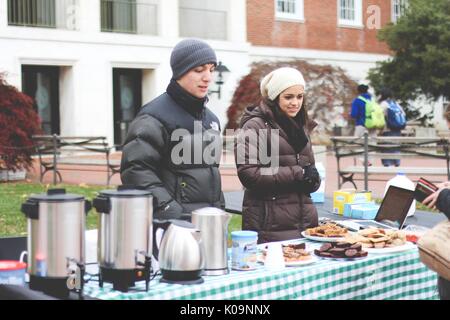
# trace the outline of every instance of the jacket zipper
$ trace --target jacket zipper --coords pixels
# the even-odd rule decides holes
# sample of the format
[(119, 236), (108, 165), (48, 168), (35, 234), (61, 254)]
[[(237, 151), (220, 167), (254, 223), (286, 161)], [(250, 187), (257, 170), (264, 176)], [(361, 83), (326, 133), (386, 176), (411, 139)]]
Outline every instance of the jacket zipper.
[(212, 165), (210, 168), (212, 175), (213, 179), (213, 183), (212, 183), (213, 185), (211, 189), (212, 191), (212, 195), (210, 199), (210, 202), (211, 206), (214, 206), (215, 192), (216, 192), (215, 183), (214, 171)]

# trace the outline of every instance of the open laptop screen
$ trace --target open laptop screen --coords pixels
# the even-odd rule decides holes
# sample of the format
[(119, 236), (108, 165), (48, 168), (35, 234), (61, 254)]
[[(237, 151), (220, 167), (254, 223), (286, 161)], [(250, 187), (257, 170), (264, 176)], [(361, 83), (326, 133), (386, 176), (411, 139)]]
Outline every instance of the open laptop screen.
[(393, 186), (390, 186), (384, 198), (376, 216), (375, 221), (382, 223), (388, 223), (401, 229), (405, 221), (410, 207), (414, 199), (414, 191), (409, 190)]

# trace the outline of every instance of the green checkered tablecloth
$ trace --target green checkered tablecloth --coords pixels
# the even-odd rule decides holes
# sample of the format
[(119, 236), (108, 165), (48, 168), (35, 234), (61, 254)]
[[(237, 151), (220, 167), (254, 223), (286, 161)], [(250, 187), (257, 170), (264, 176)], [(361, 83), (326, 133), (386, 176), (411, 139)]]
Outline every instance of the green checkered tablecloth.
[(311, 265), (299, 267), (289, 267), (281, 271), (269, 272), (262, 266), (252, 271), (231, 271), (229, 275), (204, 277), (205, 281), (203, 284), (184, 286), (184, 285), (160, 283), (158, 277), (151, 281), (149, 291), (145, 292), (145, 282), (140, 282), (127, 293), (112, 290), (112, 285), (105, 283), (104, 288), (100, 288), (97, 282), (91, 282), (86, 285), (84, 291), (85, 295), (101, 299), (113, 300), (144, 299), (168, 300), (172, 299), (205, 300), (244, 300), (259, 299), (264, 300), (287, 299), (354, 299), (359, 300), (380, 299), (438, 299), (437, 284), (437, 275), (420, 262), (417, 248), (408, 251), (392, 254), (371, 254), (365, 259), (354, 261), (339, 261), (321, 260)]

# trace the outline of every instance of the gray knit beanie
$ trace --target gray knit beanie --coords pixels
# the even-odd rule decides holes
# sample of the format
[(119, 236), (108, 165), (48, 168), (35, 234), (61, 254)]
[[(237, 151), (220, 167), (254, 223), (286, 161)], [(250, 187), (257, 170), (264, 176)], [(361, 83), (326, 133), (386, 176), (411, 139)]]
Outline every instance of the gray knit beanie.
[(211, 63), (212, 64), (217, 65), (217, 60), (216, 55), (214, 51), (206, 42), (196, 39), (191, 38), (183, 40), (176, 45), (172, 52), (170, 62), (173, 74), (172, 78), (176, 80), (178, 79), (190, 70), (194, 68), (202, 65)]

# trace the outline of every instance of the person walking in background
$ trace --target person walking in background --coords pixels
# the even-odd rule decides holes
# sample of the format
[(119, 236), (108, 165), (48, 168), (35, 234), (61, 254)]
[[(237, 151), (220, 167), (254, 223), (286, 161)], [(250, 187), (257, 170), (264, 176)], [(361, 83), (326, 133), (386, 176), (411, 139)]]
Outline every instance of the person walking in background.
[[(388, 88), (383, 88), (380, 93), (380, 105), (383, 109), (386, 121), (386, 125), (385, 129), (382, 134), (382, 136), (401, 137), (401, 132), (406, 126), (406, 114), (401, 106), (393, 99), (392, 95), (392, 91)], [(382, 159), (382, 164), (387, 167), (388, 166), (400, 166), (400, 159)], [(386, 153), (398, 153), (401, 151), (397, 150), (389, 149)]]
[[(218, 168), (221, 154), (216, 154), (214, 161), (205, 161), (204, 154), (205, 149), (215, 145), (214, 151), (221, 148), (219, 119), (206, 107), (208, 88), (212, 81), (212, 74), (217, 64), (216, 53), (206, 42), (196, 39), (185, 39), (176, 45), (172, 52), (170, 60), (173, 75), (165, 93), (156, 98), (143, 107), (131, 125), (124, 144), (121, 165), (121, 178), (123, 184), (136, 186), (152, 191), (155, 201), (154, 219), (165, 219), (189, 218), (192, 210), (210, 206), (224, 208), (224, 200), (221, 188), (221, 176)], [(200, 151), (189, 147), (180, 159), (179, 153), (172, 154), (177, 146), (184, 141), (190, 146), (200, 145)], [(211, 136), (203, 143), (203, 137), (207, 134)], [(200, 131), (196, 134), (196, 125)], [(198, 153), (192, 154), (192, 149)]]
[(376, 128), (369, 128), (367, 125), (367, 111), (366, 109), (367, 103), (373, 99), (371, 95), (368, 91), (369, 87), (363, 84), (357, 86), (358, 96), (353, 100), (351, 108), (351, 116), (355, 121), (355, 128), (354, 135), (357, 137), (362, 137), (366, 131), (371, 136), (376, 136), (379, 130)]
[[(375, 109), (379, 107), (373, 100), (372, 96), (368, 92), (369, 87), (363, 84), (359, 84), (357, 88), (358, 93), (358, 97), (355, 98), (352, 103), (350, 116), (355, 120), (355, 126), (354, 137), (360, 138), (364, 136), (364, 133), (368, 132), (369, 137), (376, 137), (378, 133), (380, 127), (385, 127), (384, 126), (384, 116), (382, 126), (378, 121), (374, 127), (373, 124), (372, 117), (374, 113), (370, 110), (373, 108)], [(369, 158), (369, 164), (367, 165), (371, 166), (372, 164)], [(362, 161), (364, 159), (359, 159)]]
[[(302, 74), (298, 70), (291, 68), (279, 68), (265, 76), (261, 82), (260, 88), (263, 99), (259, 106), (248, 107), (245, 111), (240, 124), (243, 134), (255, 132), (258, 136), (266, 137), (267, 141), (238, 138), (235, 148), (235, 154), (238, 176), (245, 189), (243, 208), (243, 230), (252, 230), (258, 232), (258, 242), (261, 243), (301, 238), (301, 231), (318, 225), (318, 213), (309, 195), (320, 188), (320, 177), (315, 165), (315, 161), (309, 133), (318, 124), (308, 119), (304, 96), (305, 92), (305, 81)], [(264, 174), (263, 170), (268, 168), (259, 157), (261, 148), (271, 142), (269, 137), (279, 133), (278, 151), (271, 155), (272, 162), (278, 163), (277, 170), (270, 174)], [(239, 159), (245, 158), (245, 163), (239, 163)]]
[[(439, 189), (425, 199), (424, 198), (423, 204), (427, 205), (428, 207), (433, 209), (437, 209), (442, 212), (450, 219), (450, 180), (437, 185)], [(438, 286), (440, 298), (442, 300), (450, 300), (450, 281), (440, 276), (439, 275), (438, 282)], [(447, 122), (448, 127), (450, 130), (450, 103), (446, 109), (445, 118)]]

